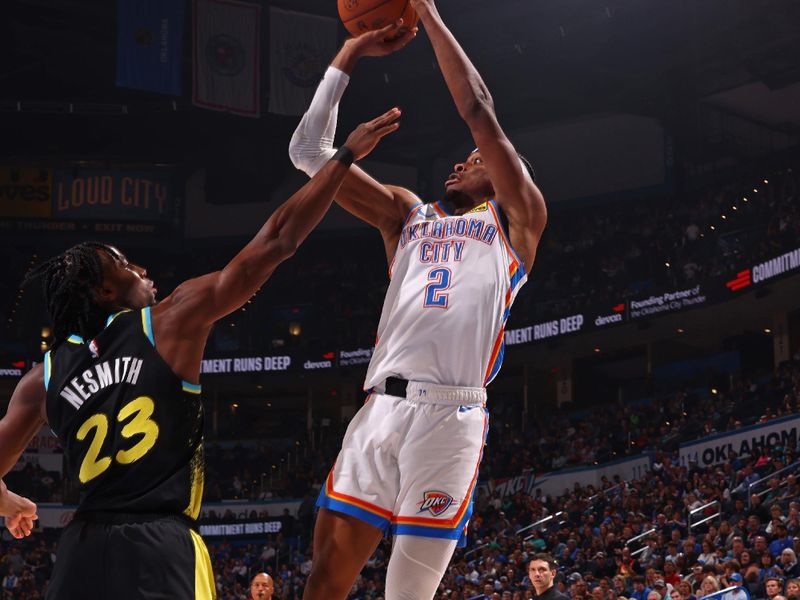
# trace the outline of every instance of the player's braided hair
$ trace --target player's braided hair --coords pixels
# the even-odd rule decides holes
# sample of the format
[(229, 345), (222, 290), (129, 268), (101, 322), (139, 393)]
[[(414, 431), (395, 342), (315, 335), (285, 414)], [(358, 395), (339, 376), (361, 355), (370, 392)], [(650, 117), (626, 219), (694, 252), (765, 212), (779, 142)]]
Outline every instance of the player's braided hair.
[(42, 277), (44, 298), (53, 326), (53, 349), (64, 342), (70, 334), (76, 334), (87, 340), (95, 336), (103, 327), (108, 314), (95, 303), (92, 289), (103, 282), (102, 262), (97, 250), (103, 250), (113, 255), (113, 251), (108, 245), (97, 242), (85, 242), (74, 246), (37, 266), (27, 274), (22, 285), (27, 285), (36, 278)]

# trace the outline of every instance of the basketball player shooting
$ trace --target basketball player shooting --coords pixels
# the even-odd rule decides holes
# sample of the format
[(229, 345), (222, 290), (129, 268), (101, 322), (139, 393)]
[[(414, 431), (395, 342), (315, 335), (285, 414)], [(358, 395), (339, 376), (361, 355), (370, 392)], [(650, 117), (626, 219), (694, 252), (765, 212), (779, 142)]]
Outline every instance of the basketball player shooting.
[[(46, 422), (59, 439), (67, 460), (67, 474), (79, 486), (81, 498), (73, 520), (64, 530), (46, 598), (62, 600), (136, 600), (144, 598), (211, 599), (217, 594), (207, 549), (195, 529), (203, 491), (203, 419), (198, 380), (205, 344), (214, 322), (243, 306), (283, 261), (287, 260), (325, 215), (353, 160), (366, 156), (382, 137), (398, 128), (399, 110), (395, 109), (357, 128), (314, 178), (274, 211), (258, 233), (223, 269), (182, 283), (162, 301), (156, 304), (156, 290), (145, 269), (133, 263), (114, 246), (84, 242), (42, 264), (27, 278), (42, 277), (46, 304), (53, 323), (54, 343), (44, 360), (20, 379), (0, 424), (0, 477), (10, 470), (34, 435)], [(15, 537), (29, 536), (36, 505), (10, 492), (0, 479), (0, 514), (8, 516), (7, 525)]]
[[(499, 371), (503, 355), (503, 330), (512, 302), (531, 269), (546, 220), (546, 208), (529, 164), (519, 156), (498, 123), (490, 94), (482, 79), (441, 18), (432, 0), (410, 0), (431, 41), (441, 70), (458, 111), (469, 128), (477, 147), (447, 177), (442, 200), (425, 204), (408, 189), (379, 183), (358, 167), (352, 165), (335, 199), (342, 207), (380, 230), (390, 267), (391, 280), (382, 311), (375, 350), (366, 375), (367, 401), (348, 426), (340, 453), (318, 499), (312, 568), (303, 599), (308, 600), (344, 600), (356, 577), (384, 534), (394, 536), (385, 589), (386, 600), (432, 599), (458, 542), (462, 541), (472, 509), (472, 498), (488, 424), (485, 387)], [(312, 176), (332, 153), (339, 104), (357, 60), (364, 56), (382, 56), (405, 46), (416, 34), (414, 27), (403, 33), (397, 24), (347, 40), (331, 64), (290, 143), (293, 164)]]

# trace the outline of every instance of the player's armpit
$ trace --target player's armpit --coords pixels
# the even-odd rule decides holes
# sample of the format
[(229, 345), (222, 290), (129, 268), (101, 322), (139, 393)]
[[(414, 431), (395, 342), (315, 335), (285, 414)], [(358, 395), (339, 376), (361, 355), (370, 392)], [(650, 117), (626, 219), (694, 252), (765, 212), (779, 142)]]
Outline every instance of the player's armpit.
[(358, 166), (353, 164), (336, 197), (337, 204), (361, 220), (377, 228), (383, 233), (398, 232), (410, 208), (421, 201), (414, 193), (400, 186), (386, 185), (379, 182)]

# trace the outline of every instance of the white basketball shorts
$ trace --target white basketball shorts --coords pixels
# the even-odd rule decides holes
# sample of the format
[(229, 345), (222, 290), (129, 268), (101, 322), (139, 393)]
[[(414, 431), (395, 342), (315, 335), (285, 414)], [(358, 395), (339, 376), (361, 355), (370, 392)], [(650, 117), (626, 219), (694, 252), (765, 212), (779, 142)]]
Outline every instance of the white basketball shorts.
[(385, 534), (410, 535), (459, 540), (461, 546), (465, 543), (465, 533), (472, 510), (472, 500), (488, 427), (485, 389), (445, 386), (409, 381), (405, 398), (373, 392), (348, 426), (340, 454), (321, 491), (316, 505), (353, 516), (384, 530)]

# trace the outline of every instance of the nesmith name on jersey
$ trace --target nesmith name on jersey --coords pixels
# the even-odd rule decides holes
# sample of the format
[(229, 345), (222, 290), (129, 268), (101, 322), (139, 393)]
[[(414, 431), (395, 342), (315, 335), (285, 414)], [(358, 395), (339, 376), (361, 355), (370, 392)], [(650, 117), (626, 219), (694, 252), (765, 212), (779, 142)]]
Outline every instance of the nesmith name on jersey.
[(497, 227), (480, 219), (460, 217), (458, 218), (450, 218), (411, 224), (404, 227), (400, 239), (400, 247), (404, 248), (409, 242), (425, 238), (444, 239), (454, 237), (460, 237), (477, 240), (491, 246), (497, 234)]
[(113, 384), (127, 383), (135, 386), (139, 376), (142, 365), (142, 359), (125, 356), (102, 362), (83, 372), (80, 377), (73, 377), (60, 392), (60, 396), (66, 400), (77, 409), (93, 394)]

